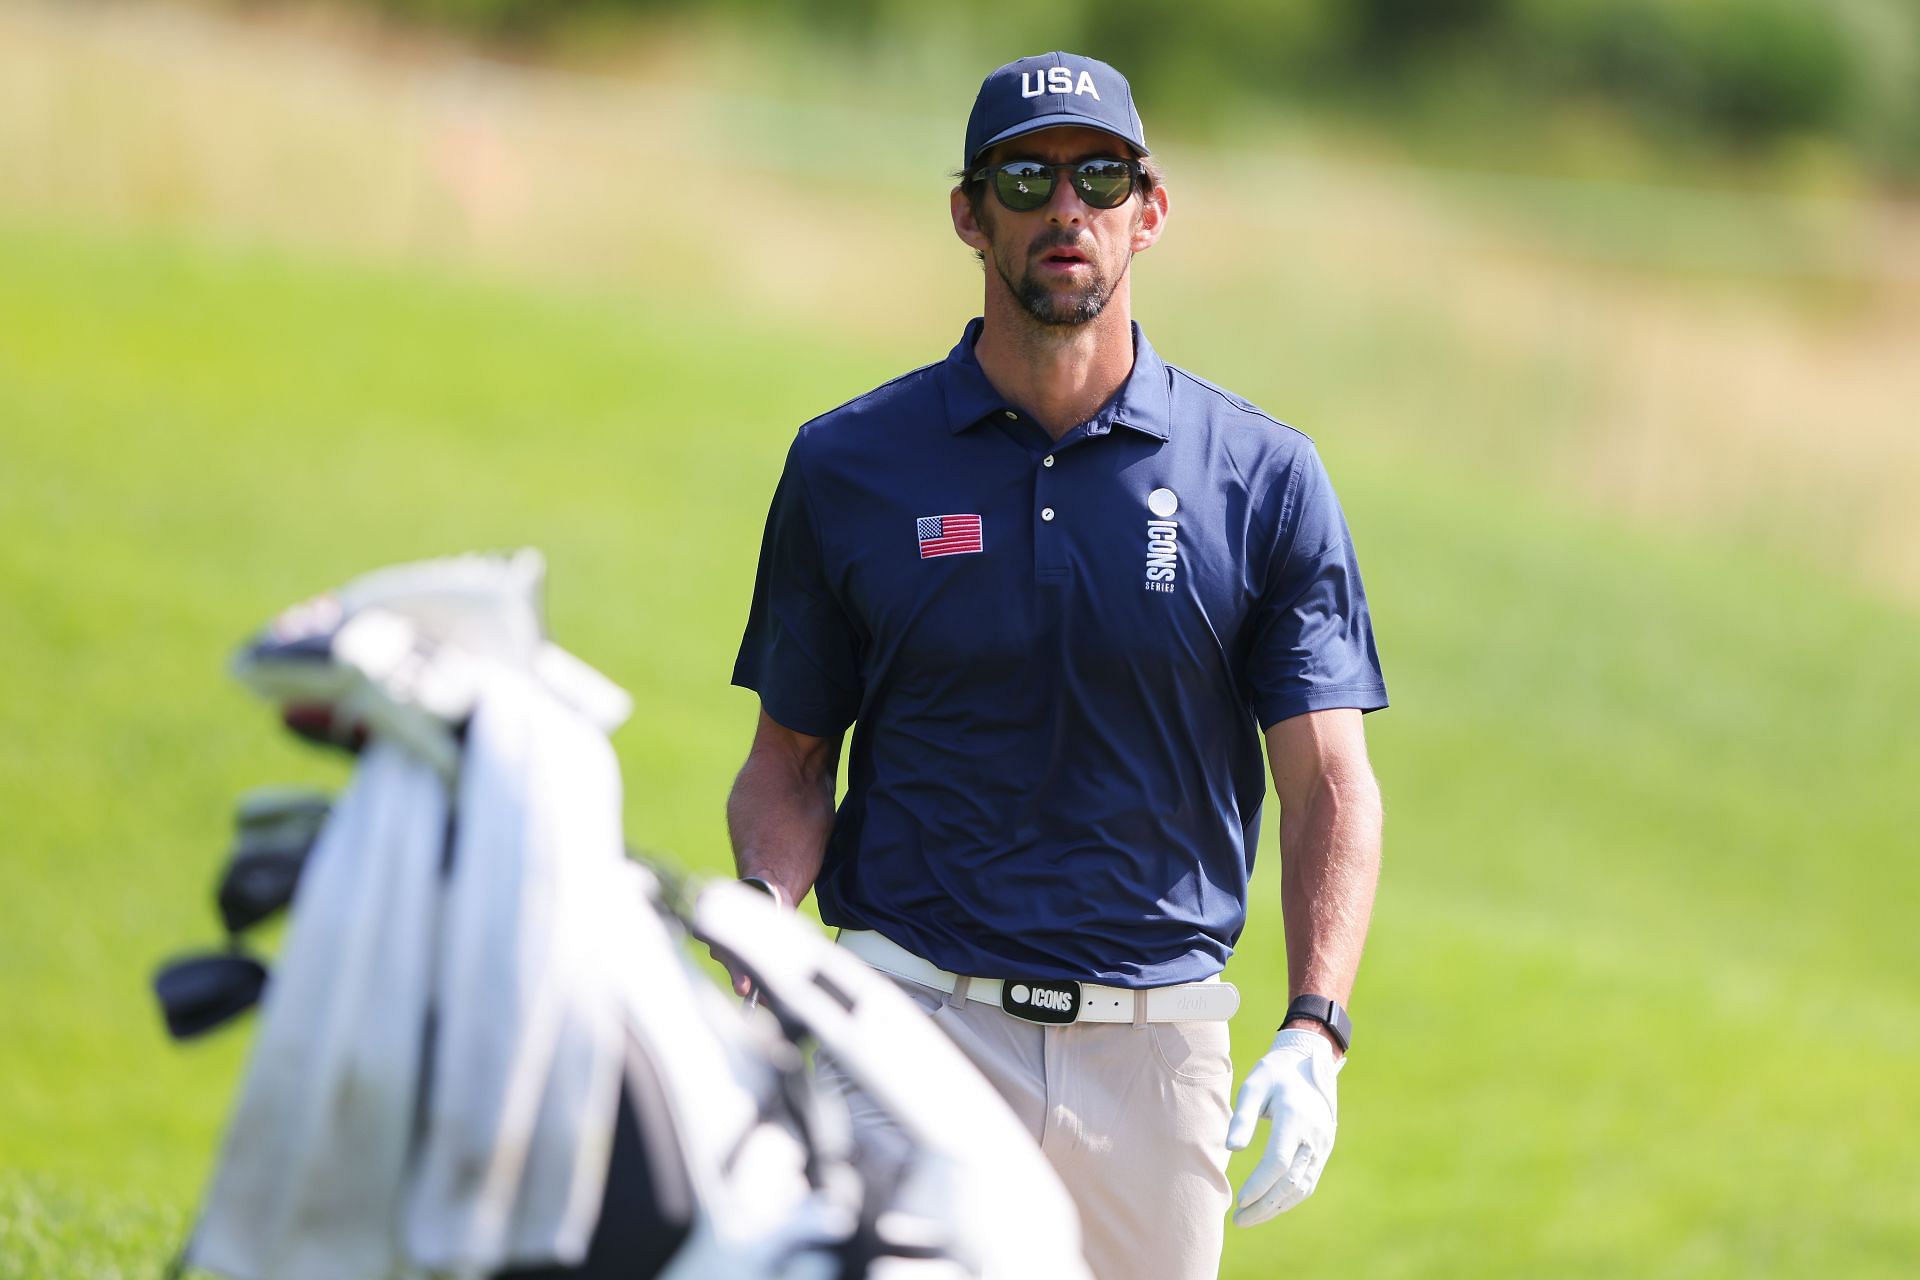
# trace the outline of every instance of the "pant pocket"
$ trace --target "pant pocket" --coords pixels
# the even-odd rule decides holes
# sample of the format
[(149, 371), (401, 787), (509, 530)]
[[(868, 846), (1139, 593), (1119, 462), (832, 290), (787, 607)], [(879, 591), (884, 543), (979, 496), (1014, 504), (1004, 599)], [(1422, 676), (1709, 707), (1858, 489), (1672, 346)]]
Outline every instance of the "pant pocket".
[(1211, 1082), (1231, 1080), (1233, 1073), (1230, 1037), (1226, 1021), (1177, 1021), (1149, 1023), (1147, 1029), (1157, 1057), (1168, 1072), (1182, 1079)]

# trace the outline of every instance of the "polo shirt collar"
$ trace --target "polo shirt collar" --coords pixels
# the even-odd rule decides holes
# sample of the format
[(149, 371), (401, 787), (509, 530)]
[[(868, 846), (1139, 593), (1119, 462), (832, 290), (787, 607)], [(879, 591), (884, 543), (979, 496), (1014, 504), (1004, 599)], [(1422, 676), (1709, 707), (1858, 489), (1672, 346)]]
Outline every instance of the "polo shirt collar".
[[(1171, 391), (1166, 367), (1135, 322), (1132, 326), (1135, 359), (1127, 381), (1087, 425), (1088, 434), (1105, 434), (1117, 425), (1164, 441), (1170, 437)], [(974, 318), (942, 366), (944, 400), (949, 429), (955, 435), (993, 416), (1014, 409), (988, 380), (977, 359), (974, 348), (983, 327), (983, 319)]]

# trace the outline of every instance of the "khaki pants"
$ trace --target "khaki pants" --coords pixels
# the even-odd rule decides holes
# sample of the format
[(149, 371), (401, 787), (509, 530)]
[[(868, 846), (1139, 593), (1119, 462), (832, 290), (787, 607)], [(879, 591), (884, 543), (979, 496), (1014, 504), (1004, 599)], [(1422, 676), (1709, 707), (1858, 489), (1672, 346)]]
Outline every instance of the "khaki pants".
[[(1226, 1021), (1040, 1026), (1007, 1015), (995, 1005), (951, 999), (939, 991), (896, 977), (891, 979), (923, 1009), (994, 1086), (1034, 1138), (1074, 1199), (1081, 1215), (1087, 1262), (1098, 1280), (1212, 1280), (1217, 1276), (1231, 1189), (1225, 1174), (1233, 1071)], [(885, 1154), (899, 1149), (902, 1138), (824, 1055), (819, 1066), (820, 1080), (846, 1097), (862, 1145)]]

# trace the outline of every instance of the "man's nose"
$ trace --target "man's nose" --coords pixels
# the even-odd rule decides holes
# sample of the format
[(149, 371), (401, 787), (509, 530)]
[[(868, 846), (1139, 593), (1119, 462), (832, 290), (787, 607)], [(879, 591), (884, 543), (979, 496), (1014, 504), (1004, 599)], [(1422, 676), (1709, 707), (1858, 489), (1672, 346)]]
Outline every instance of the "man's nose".
[(1072, 180), (1063, 180), (1056, 183), (1045, 209), (1047, 220), (1054, 225), (1079, 225), (1090, 215), (1091, 209), (1085, 202)]

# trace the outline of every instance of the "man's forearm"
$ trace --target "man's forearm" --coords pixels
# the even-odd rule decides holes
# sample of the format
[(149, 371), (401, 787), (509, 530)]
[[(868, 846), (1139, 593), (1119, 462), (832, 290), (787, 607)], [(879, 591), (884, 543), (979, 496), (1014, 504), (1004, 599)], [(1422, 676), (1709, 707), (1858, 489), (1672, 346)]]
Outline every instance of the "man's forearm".
[(787, 906), (798, 904), (811, 889), (819, 873), (833, 818), (836, 751), (821, 758), (786, 759), (769, 753), (754, 752), (738, 775), (728, 800), (727, 817), (738, 875), (764, 879), (782, 891)]
[(1304, 802), (1281, 815), (1282, 900), (1288, 958), (1290, 997), (1308, 993), (1331, 997), (1344, 1005), (1349, 1003), (1368, 929), (1379, 873), (1382, 818), (1380, 794), (1370, 770), (1363, 767), (1323, 775), (1311, 788)]

